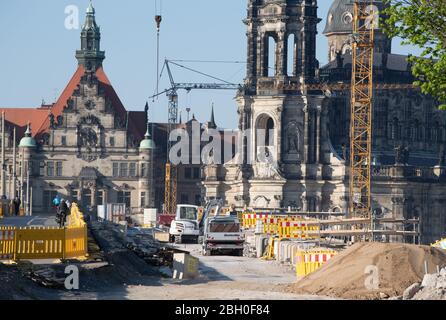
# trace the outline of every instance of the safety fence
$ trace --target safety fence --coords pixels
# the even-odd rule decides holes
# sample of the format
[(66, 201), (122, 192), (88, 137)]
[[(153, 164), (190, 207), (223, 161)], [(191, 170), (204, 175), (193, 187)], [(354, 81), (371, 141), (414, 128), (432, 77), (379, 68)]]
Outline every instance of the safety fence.
[(325, 263), (335, 256), (337, 253), (336, 251), (326, 250), (320, 250), (316, 251), (300, 251), (296, 253), (296, 275), (299, 277), (305, 276), (315, 271)]
[(17, 227), (0, 227), (0, 259), (4, 260), (39, 259), (66, 259), (86, 256), (88, 243), (87, 232), (87, 226), (77, 205), (73, 203), (71, 209), (71, 213), (67, 222), (67, 226), (63, 228), (53, 227), (27, 227), (23, 228)]
[(252, 229), (256, 227), (257, 221), (258, 220), (262, 220), (266, 218), (270, 218), (274, 215), (266, 213), (258, 213), (260, 214), (254, 213), (243, 213), (242, 218), (242, 227), (245, 229)]
[[(242, 224), (244, 229), (252, 229), (256, 227), (259, 221), (261, 221), (263, 228), (263, 233), (281, 238), (307, 240), (314, 240), (320, 238), (317, 234), (321, 227), (314, 225), (310, 225), (300, 216), (291, 216), (266, 214), (244, 213), (242, 219)], [(308, 233), (311, 232), (311, 235)]]

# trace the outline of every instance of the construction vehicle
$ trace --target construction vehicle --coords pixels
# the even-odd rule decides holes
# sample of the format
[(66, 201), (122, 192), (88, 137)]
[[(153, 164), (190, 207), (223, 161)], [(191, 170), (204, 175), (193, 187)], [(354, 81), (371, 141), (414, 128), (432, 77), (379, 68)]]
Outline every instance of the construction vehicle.
[(185, 242), (193, 242), (197, 244), (199, 235), (199, 217), (198, 206), (181, 204), (178, 203), (176, 212), (175, 219), (171, 221), (169, 231), (169, 237), (170, 241), (179, 244)]
[(209, 256), (216, 252), (230, 252), (242, 256), (244, 248), (244, 235), (241, 229), (240, 221), (237, 217), (229, 215), (227, 210), (224, 210), (221, 200), (211, 200), (206, 207), (203, 217), (200, 222), (200, 242), (202, 246), (202, 254), (205, 256)]

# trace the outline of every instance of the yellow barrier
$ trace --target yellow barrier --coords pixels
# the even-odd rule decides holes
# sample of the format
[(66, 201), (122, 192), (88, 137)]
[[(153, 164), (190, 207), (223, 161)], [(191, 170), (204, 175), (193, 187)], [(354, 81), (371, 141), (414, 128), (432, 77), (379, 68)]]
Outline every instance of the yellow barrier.
[(270, 237), (268, 241), (268, 245), (264, 255), (262, 258), (263, 259), (268, 260), (272, 260), (274, 257), (274, 246), (276, 239), (273, 235), (272, 237)]
[(0, 228), (0, 259), (10, 259), (14, 260), (27, 259), (65, 259), (86, 256), (88, 247), (87, 226), (77, 205), (73, 202), (66, 228), (48, 227), (29, 227), (25, 228), (7, 227)]
[(14, 228), (12, 227), (0, 227), (0, 260), (8, 260), (13, 259), (14, 251)]
[(299, 251), (296, 255), (296, 275), (299, 277), (305, 276), (317, 270), (321, 266), (335, 256), (337, 253), (336, 251), (328, 250), (323, 250), (313, 251)]
[(446, 238), (442, 239), (441, 239), (430, 245), (433, 247), (444, 249), (446, 250)]

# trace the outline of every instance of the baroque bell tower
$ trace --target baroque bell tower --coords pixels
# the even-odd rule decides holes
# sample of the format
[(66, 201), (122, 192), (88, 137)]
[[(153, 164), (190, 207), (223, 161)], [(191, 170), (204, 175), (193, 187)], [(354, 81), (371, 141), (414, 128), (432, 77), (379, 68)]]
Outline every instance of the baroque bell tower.
[(91, 2), (86, 12), (86, 19), (81, 32), (81, 49), (76, 52), (76, 58), (78, 61), (79, 65), (83, 65), (86, 70), (90, 70), (95, 71), (100, 67), (102, 67), (102, 63), (105, 58), (105, 52), (100, 50), (100, 42), (101, 38), (100, 27), (96, 24), (95, 15), (95, 10)]
[(238, 205), (247, 205), (253, 207), (281, 207), (291, 205), (311, 208), (301, 200), (310, 192), (320, 192), (318, 184), (310, 182), (322, 179), (325, 164), (329, 163), (329, 146), (326, 139), (327, 133), (326, 124), (327, 114), (323, 106), (324, 97), (321, 91), (316, 91), (307, 85), (318, 83), (319, 64), (316, 58), (316, 46), (317, 24), (321, 21), (317, 16), (317, 0), (248, 0), (248, 17), (244, 21), (247, 27), (248, 53), (245, 87), (237, 96), (239, 119), (239, 128), (244, 134), (242, 141), (243, 164), (239, 166), (238, 186), (233, 186), (239, 194), (236, 198)]

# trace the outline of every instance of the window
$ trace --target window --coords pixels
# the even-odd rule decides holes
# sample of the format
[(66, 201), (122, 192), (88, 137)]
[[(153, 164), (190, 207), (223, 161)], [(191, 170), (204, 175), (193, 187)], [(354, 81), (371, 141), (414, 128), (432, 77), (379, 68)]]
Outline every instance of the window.
[(57, 177), (61, 177), (62, 175), (62, 163), (63, 162), (60, 161), (56, 162), (56, 175)]
[(45, 174), (45, 163), (44, 161), (40, 161), (39, 166), (39, 174), (40, 176), (44, 176)]
[(140, 207), (142, 208), (146, 206), (146, 192), (141, 192), (140, 197)]
[(104, 200), (103, 202), (104, 198), (103, 196), (104, 192), (102, 191), (98, 191), (97, 194), (97, 205), (103, 205), (104, 203), (103, 204)]
[(51, 177), (54, 176), (54, 162), (50, 162), (52, 161), (48, 162), (47, 163), (47, 176)]
[(66, 146), (67, 145), (67, 141), (66, 136), (62, 136), (61, 139), (61, 144), (62, 146)]
[(185, 178), (187, 179), (191, 179), (192, 177), (192, 168), (185, 168)]
[(146, 177), (147, 175), (147, 164), (143, 163), (141, 165), (141, 177)]
[(126, 207), (128, 208), (132, 207), (130, 206), (131, 202), (131, 192), (129, 191), (119, 191), (118, 194), (118, 203), (122, 203), (126, 204)]
[(135, 177), (136, 175), (136, 163), (130, 163), (129, 166), (129, 176), (131, 177)]
[(109, 139), (109, 143), (111, 147), (114, 147), (115, 145), (115, 138), (114, 137), (110, 137)]
[(187, 194), (182, 194), (181, 197), (181, 203), (186, 204), (189, 202), (189, 198)]
[(113, 177), (118, 177), (119, 175), (119, 163), (115, 162), (113, 164)]
[(181, 207), (180, 210), (180, 219), (191, 220), (197, 220), (198, 218), (198, 212), (196, 208), (194, 207)]
[(120, 163), (120, 177), (127, 177), (128, 175), (128, 163), (122, 162), (124, 163)]
[(200, 168), (196, 167), (194, 168), (193, 169), (193, 178), (196, 179), (200, 179)]

